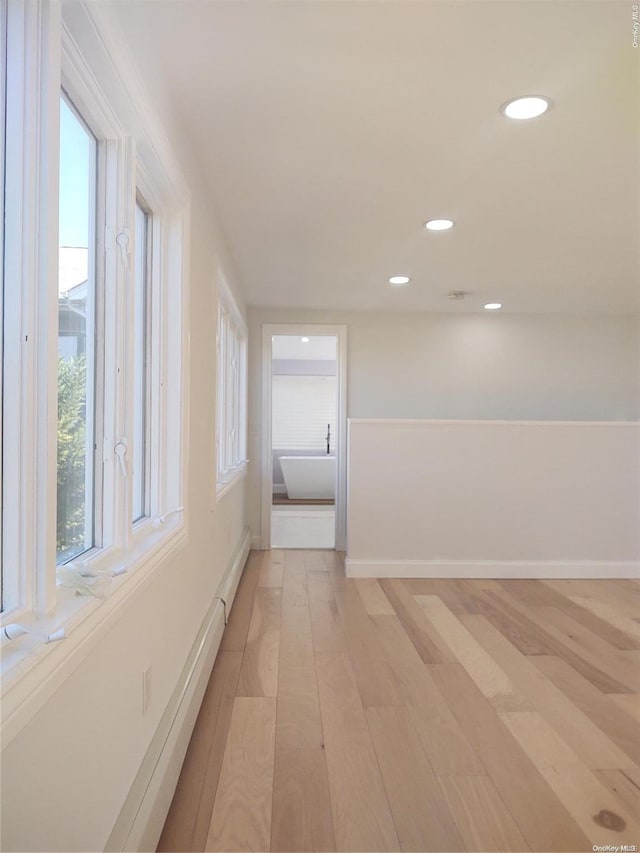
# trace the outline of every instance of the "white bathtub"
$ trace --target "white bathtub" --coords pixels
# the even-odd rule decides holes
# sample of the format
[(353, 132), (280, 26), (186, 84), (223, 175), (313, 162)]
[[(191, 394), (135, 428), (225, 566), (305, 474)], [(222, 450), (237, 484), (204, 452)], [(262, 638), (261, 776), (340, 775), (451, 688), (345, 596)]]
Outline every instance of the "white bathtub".
[(298, 457), (292, 456), (281, 456), (279, 458), (287, 491), (288, 497), (292, 499), (334, 499), (335, 493), (335, 456)]

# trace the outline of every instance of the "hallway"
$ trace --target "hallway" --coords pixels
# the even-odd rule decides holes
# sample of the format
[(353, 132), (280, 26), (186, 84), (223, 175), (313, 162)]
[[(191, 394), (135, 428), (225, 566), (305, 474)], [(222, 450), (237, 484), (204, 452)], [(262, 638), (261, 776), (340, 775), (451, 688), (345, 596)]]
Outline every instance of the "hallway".
[(590, 850), (594, 844), (639, 844), (640, 830), (632, 815), (640, 813), (640, 745), (638, 722), (640, 584), (636, 581), (440, 580), (345, 580), (341, 557), (331, 551), (270, 551), (250, 554), (195, 728), (158, 849), (162, 851), (242, 850), (307, 851), (423, 850), (440, 851)]

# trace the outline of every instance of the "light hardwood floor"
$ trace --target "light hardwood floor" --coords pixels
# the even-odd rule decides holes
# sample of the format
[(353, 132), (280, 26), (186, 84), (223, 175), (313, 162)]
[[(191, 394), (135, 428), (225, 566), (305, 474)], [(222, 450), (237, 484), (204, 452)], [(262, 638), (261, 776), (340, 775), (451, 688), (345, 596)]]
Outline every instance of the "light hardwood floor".
[(640, 845), (640, 723), (639, 719), (640, 581), (442, 580), (345, 580), (341, 556), (329, 551), (253, 552), (249, 558), (190, 744), (158, 851), (591, 851), (594, 845)]

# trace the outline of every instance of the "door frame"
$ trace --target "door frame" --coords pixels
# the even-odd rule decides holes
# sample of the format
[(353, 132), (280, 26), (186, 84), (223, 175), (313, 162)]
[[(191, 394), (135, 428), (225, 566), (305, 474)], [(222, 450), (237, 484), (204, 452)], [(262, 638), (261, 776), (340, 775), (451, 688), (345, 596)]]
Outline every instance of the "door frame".
[(270, 324), (262, 325), (262, 424), (261, 477), (261, 550), (271, 550), (272, 483), (273, 473), (272, 442), (272, 338), (279, 335), (292, 336), (335, 336), (337, 340), (336, 363), (336, 433), (335, 451), (336, 461), (335, 526), (335, 551), (346, 551), (347, 451), (347, 326), (301, 323)]

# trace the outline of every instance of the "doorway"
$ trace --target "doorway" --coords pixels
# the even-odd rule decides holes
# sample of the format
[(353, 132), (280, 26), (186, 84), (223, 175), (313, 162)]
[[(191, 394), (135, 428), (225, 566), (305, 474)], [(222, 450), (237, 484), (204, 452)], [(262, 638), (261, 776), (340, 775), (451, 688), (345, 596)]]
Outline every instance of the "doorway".
[(344, 548), (346, 416), (345, 391), (345, 358), (346, 330), (343, 326), (263, 326), (263, 450), (262, 535), (264, 548)]

